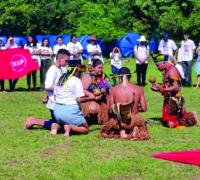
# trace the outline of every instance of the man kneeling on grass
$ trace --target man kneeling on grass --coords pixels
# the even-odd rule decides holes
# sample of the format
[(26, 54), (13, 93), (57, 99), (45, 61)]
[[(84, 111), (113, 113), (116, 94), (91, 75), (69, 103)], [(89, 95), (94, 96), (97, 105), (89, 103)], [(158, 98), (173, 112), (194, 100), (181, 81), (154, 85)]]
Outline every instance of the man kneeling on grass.
[(143, 89), (139, 86), (131, 83), (129, 81), (131, 77), (131, 74), (129, 69), (125, 67), (122, 67), (119, 72), (121, 80), (121, 83), (110, 89), (109, 99), (110, 117), (109, 121), (104, 124), (99, 135), (100, 137), (109, 138), (123, 138), (131, 140), (146, 140), (150, 138), (148, 130), (145, 122), (143, 118), (139, 114), (139, 112), (143, 112), (147, 110), (147, 107)]
[[(197, 113), (195, 111), (191, 112), (187, 112), (185, 106), (184, 98), (182, 93), (181, 84), (181, 77), (179, 72), (177, 68), (170, 61), (164, 62), (162, 56), (156, 56), (158, 57), (153, 57), (154, 62), (155, 62), (158, 69), (160, 71), (163, 73), (163, 84), (160, 84), (162, 85), (156, 83), (156, 79), (153, 75), (150, 79), (150, 81), (152, 84), (151, 88), (153, 91), (160, 92), (164, 99), (162, 113), (162, 121), (163, 125), (169, 128), (177, 128), (188, 127), (196, 125), (199, 120), (198, 119)], [(172, 58), (174, 57), (170, 57), (170, 59)]]
[(79, 102), (80, 103), (86, 101), (91, 100), (91, 97), (85, 97), (83, 88), (82, 83), (80, 79), (81, 74), (83, 71), (83, 66), (79, 67), (80, 66), (76, 67), (71, 75), (65, 74), (63, 74), (54, 88), (54, 102), (56, 103), (54, 109), (54, 113), (57, 123), (53, 123), (51, 129), (51, 133), (52, 135), (56, 135), (58, 130), (62, 126), (64, 126), (65, 133), (64, 136), (69, 137), (70, 135), (70, 131), (72, 131), (84, 134), (88, 133), (89, 129), (88, 125), (86, 121), (80, 108)]

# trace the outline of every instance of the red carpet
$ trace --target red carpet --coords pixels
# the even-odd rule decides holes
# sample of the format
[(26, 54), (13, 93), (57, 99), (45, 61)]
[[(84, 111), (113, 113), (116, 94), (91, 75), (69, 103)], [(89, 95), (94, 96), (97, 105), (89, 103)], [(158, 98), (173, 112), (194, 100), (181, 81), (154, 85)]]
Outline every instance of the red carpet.
[(152, 155), (152, 157), (157, 158), (173, 161), (183, 163), (195, 165), (200, 166), (200, 149), (196, 150), (184, 151), (176, 152), (172, 152), (156, 154)]

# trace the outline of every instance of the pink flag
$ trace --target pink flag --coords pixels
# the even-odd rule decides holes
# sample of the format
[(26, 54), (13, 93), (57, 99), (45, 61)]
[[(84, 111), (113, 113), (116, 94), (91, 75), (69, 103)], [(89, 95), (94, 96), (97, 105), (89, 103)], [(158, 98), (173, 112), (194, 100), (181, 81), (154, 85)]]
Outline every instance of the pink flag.
[(29, 50), (19, 49), (21, 48), (16, 48), (12, 49), (0, 50), (0, 79), (17, 79), (28, 74), (30, 72), (39, 69), (39, 67), (38, 63), (33, 60), (30, 55)]
[(200, 166), (200, 150), (198, 149), (196, 150), (185, 151), (175, 152), (171, 152), (156, 154), (153, 155), (154, 158), (158, 158), (172, 161), (195, 165)]

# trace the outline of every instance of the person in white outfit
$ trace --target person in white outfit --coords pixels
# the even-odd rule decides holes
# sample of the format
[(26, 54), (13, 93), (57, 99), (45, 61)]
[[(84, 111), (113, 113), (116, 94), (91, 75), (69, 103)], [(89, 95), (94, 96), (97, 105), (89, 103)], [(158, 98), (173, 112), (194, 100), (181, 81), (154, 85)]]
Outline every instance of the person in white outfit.
[(44, 90), (44, 88), (45, 76), (52, 63), (52, 59), (51, 58), (53, 54), (53, 50), (52, 49), (49, 45), (49, 39), (47, 38), (43, 38), (41, 46), (39, 47), (40, 55), (41, 64), (40, 71), (40, 78), (41, 88), (39, 89)]
[(170, 56), (174, 56), (175, 52), (177, 49), (176, 43), (173, 40), (169, 39), (169, 35), (168, 33), (164, 33), (163, 38), (160, 42), (159, 45), (158, 49), (160, 54), (161, 54), (165, 55), (164, 60), (164, 61), (168, 61), (169, 57)]
[[(58, 36), (56, 40), (57, 40), (57, 44), (55, 45), (54, 45), (53, 49), (53, 53), (56, 57), (58, 51), (61, 49), (66, 49), (67, 51), (67, 47), (64, 43), (63, 45), (62, 36)], [(55, 60), (56, 60), (56, 59), (55, 58)]]
[[(38, 63), (40, 66), (39, 54), (40, 56), (40, 54), (37, 43), (35, 36), (29, 35), (28, 37), (28, 41), (26, 45), (25, 43), (24, 49), (28, 49), (31, 55), (32, 59)], [(33, 71), (29, 73), (28, 72), (27, 78), (27, 82), (28, 90), (31, 90), (31, 78), (32, 76), (33, 86), (33, 90), (36, 90), (37, 80), (37, 74), (36, 76), (37, 70), (36, 70), (34, 71)]]
[(190, 34), (191, 33), (187, 32), (185, 33), (184, 34), (184, 39), (181, 43), (181, 51), (182, 55), (181, 56), (182, 60), (182, 64), (183, 68), (186, 81), (185, 87), (186, 86), (191, 87), (192, 85), (192, 75), (191, 77), (192, 71), (192, 66), (193, 54), (195, 51), (196, 47), (193, 40), (189, 39), (190, 35)]
[(80, 42), (77, 41), (77, 39), (76, 35), (72, 34), (74, 35), (71, 35), (70, 41), (67, 45), (67, 50), (70, 52), (71, 56), (70, 54), (70, 59), (68, 65), (72, 67), (78, 66), (76, 65), (79, 64), (81, 65), (82, 63), (82, 58), (83, 48)]
[(146, 84), (146, 74), (148, 66), (148, 58), (150, 54), (149, 50), (149, 46), (147, 45), (147, 41), (145, 37), (145, 36), (142, 35), (137, 41), (139, 42), (139, 45), (137, 45), (134, 47), (134, 51), (136, 60), (136, 68), (137, 78), (137, 82), (139, 86), (145, 86)]
[(104, 62), (101, 49), (99, 45), (97, 44), (97, 40), (95, 35), (91, 35), (89, 40), (89, 44), (87, 46), (87, 50), (89, 54), (89, 60), (88, 64), (90, 64), (91, 66), (92, 62), (91, 60), (94, 59), (100, 59), (104, 64)]
[(121, 68), (123, 64), (122, 56), (119, 48), (115, 47), (110, 54), (111, 62), (111, 66), (112, 74), (114, 75), (113, 80), (113, 85), (115, 86), (117, 82), (116, 79), (115, 75), (116, 76), (119, 75), (119, 71)]

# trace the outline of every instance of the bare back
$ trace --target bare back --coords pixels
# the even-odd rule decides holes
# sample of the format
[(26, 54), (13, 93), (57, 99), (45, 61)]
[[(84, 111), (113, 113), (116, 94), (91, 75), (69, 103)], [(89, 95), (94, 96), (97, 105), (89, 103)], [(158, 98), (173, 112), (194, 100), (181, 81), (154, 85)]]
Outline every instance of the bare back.
[(136, 114), (140, 111), (139, 110), (138, 106), (140, 105), (141, 107), (141, 111), (145, 111), (147, 110), (145, 96), (144, 98), (144, 93), (142, 88), (138, 86), (131, 83), (128, 83), (127, 86), (122, 86), (124, 85), (120, 84), (110, 89), (110, 93), (109, 102), (110, 107), (113, 105), (111, 104), (122, 103), (127, 103), (134, 99), (133, 109), (132, 109), (134, 114)]

